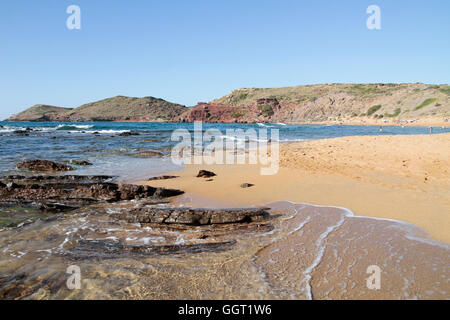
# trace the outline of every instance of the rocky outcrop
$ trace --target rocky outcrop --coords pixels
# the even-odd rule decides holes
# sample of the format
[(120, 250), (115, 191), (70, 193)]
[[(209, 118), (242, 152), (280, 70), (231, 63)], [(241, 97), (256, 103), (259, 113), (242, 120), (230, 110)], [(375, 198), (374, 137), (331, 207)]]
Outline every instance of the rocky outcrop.
[(256, 100), (256, 106), (259, 110), (263, 106), (268, 106), (274, 110), (275, 111), (279, 111), (281, 108), (281, 106), (277, 98), (262, 98)]
[(99, 176), (91, 178), (100, 180), (96, 182), (91, 182), (81, 176), (70, 176), (66, 178), (56, 176), (51, 178), (42, 179), (38, 177), (27, 178), (19, 176), (10, 176), (1, 178), (7, 183), (0, 182), (0, 202), (17, 203), (21, 204), (35, 202), (43, 203), (49, 206), (56, 203), (68, 206), (78, 207), (84, 205), (96, 202), (114, 202), (123, 200), (144, 199), (149, 198), (158, 199), (171, 197), (179, 195), (184, 191), (173, 189), (156, 188), (149, 186), (144, 186), (106, 182), (102, 181)]
[(16, 167), (19, 169), (26, 169), (32, 171), (42, 172), (49, 171), (53, 171), (57, 172), (68, 171), (74, 170), (74, 168), (70, 166), (63, 164), (57, 163), (52, 161), (44, 160), (27, 160), (29, 161), (24, 161), (19, 163)]
[(130, 223), (145, 223), (168, 224), (202, 225), (240, 223), (256, 221), (260, 221), (269, 215), (264, 208), (223, 209), (203, 209), (181, 208), (139, 208), (126, 213), (120, 214), (117, 217)]
[(217, 175), (213, 172), (205, 170), (200, 170), (196, 177), (207, 178), (209, 178), (212, 177)]
[(207, 103), (200, 103), (195, 106), (189, 109), (177, 119), (181, 122), (192, 122), (196, 121), (209, 122), (216, 122), (231, 123), (238, 122), (240, 115), (241, 109), (233, 106), (223, 104)]

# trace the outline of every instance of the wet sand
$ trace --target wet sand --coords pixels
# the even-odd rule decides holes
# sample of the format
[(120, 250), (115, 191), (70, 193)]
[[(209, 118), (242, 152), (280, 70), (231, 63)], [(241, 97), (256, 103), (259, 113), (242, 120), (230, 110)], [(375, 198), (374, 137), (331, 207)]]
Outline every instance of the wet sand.
[[(136, 200), (119, 204), (96, 206), (54, 219), (32, 223), (19, 228), (1, 231), (0, 244), (0, 298), (5, 299), (448, 299), (450, 291), (450, 246), (432, 240), (420, 229), (412, 225), (390, 221), (355, 217), (346, 209), (314, 206), (283, 202), (269, 203), (271, 218), (265, 221), (234, 225), (200, 226), (171, 226), (131, 224), (115, 219), (115, 215), (137, 205)], [(70, 275), (66, 273), (67, 266), (77, 265), (81, 272), (81, 288), (70, 291), (65, 284)], [(378, 291), (367, 288), (367, 267), (377, 265), (381, 270), (381, 286)], [(151, 253), (148, 248), (163, 245), (179, 246), (179, 251)], [(143, 251), (131, 251), (118, 246), (138, 246)], [(202, 246), (198, 251), (187, 250), (190, 245)]]

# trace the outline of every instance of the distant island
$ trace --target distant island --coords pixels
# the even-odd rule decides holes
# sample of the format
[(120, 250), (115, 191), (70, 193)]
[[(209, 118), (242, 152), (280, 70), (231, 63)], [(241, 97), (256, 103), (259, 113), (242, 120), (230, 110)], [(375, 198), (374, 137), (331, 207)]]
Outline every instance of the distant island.
[(403, 121), (431, 123), (446, 123), (450, 117), (450, 85), (434, 85), (416, 83), (412, 84), (324, 84), (277, 88), (248, 88), (233, 90), (230, 94), (210, 102), (199, 102), (195, 107), (189, 107), (152, 97), (139, 98), (118, 96), (86, 104), (76, 108), (65, 108), (40, 104), (33, 106), (18, 114), (12, 116), (4, 121), (50, 121), (73, 122), (116, 121), (157, 122), (191, 122), (195, 121), (237, 123), (279, 122), (288, 123), (323, 122), (333, 123), (334, 122), (373, 123)]

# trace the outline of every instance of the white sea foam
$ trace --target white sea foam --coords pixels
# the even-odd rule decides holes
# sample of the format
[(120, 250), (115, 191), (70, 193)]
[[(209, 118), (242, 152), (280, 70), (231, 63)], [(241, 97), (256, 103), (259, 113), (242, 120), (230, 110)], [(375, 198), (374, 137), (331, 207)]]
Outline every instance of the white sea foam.
[(24, 130), (27, 128), (21, 127), (17, 127), (5, 126), (2, 128), (0, 128), (0, 133), (5, 133)]
[(69, 130), (65, 132), (73, 133), (92, 134), (96, 133), (97, 134), (118, 134), (126, 132), (130, 132), (130, 130), (119, 130), (106, 129), (102, 130), (85, 130), (81, 131), (77, 130)]
[(311, 273), (321, 261), (326, 247), (322, 244), (329, 234), (341, 226), (344, 222), (347, 215), (344, 214), (338, 222), (334, 226), (329, 226), (325, 232), (321, 234), (316, 242), (316, 246), (319, 248), (319, 252), (313, 262), (308, 268), (304, 270), (303, 274), (305, 275), (306, 286), (307, 292), (307, 298), (312, 301), (312, 295), (310, 281), (312, 277)]

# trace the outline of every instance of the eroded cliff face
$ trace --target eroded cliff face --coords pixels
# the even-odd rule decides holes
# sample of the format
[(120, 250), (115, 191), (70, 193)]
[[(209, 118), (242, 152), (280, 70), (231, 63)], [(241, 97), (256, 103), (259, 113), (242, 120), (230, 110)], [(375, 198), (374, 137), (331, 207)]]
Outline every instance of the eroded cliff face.
[(281, 122), (336, 121), (361, 121), (386, 120), (390, 121), (414, 119), (433, 119), (440, 121), (450, 118), (450, 85), (402, 84), (325, 84), (321, 85), (261, 89), (255, 88), (234, 90), (228, 95), (208, 103), (199, 103), (182, 114), (179, 119), (186, 122), (200, 121), (207, 122), (239, 122), (244, 123), (267, 122)]

